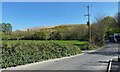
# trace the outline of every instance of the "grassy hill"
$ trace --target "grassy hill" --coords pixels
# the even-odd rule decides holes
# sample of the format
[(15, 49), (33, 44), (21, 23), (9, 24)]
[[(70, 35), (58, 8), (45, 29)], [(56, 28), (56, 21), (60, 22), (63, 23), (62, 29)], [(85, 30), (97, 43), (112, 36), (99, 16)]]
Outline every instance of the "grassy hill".
[(41, 26), (29, 28), (21, 30), (19, 31), (26, 31), (30, 30), (30, 31), (43, 30), (49, 30), (53, 29), (51, 30), (64, 29), (69, 29), (81, 26), (86, 26), (87, 28), (87, 25), (85, 24), (62, 24), (64, 25), (52, 26)]
[(69, 25), (65, 24), (67, 25), (62, 25), (47, 27), (35, 27), (27, 29), (21, 30), (17, 30), (11, 33), (11, 35), (9, 35), (1, 34), (4, 36), (2, 36), (3, 38), (1, 39), (6, 40), (52, 40), (50, 39), (57, 40), (77, 40), (82, 39), (83, 41), (86, 37), (87, 33), (87, 29), (88, 29), (86, 24), (71, 24)]

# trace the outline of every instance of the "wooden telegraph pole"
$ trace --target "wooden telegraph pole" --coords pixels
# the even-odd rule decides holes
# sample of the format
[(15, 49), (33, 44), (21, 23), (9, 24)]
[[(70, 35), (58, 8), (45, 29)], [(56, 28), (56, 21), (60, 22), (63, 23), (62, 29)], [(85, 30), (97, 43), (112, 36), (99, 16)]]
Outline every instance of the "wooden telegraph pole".
[(87, 16), (88, 18), (88, 23), (87, 21), (88, 28), (89, 38), (89, 42), (91, 42), (91, 32), (90, 19), (90, 6), (87, 6), (88, 12), (88, 14), (84, 16)]

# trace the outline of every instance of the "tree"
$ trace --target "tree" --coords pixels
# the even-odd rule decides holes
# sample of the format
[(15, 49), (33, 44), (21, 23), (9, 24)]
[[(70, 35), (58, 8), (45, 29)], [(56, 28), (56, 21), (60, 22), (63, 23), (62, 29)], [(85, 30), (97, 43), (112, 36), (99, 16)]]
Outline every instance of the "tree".
[(96, 17), (96, 22), (91, 26), (92, 38), (92, 42), (99, 46), (103, 46), (105, 41), (104, 42), (105, 38), (106, 28), (104, 23), (102, 23), (102, 19), (104, 19), (99, 17), (97, 19)]
[(100, 18), (96, 18), (96, 22), (92, 25), (92, 41), (96, 44), (100, 46), (104, 45), (105, 39), (109, 39), (108, 38), (110, 34), (114, 34), (116, 32), (117, 24), (116, 20), (112, 17), (108, 16), (106, 17)]
[(11, 34), (12, 30), (12, 27), (10, 23), (3, 23), (1, 24), (0, 24), (2, 32), (4, 32), (6, 34)]
[(6, 25), (6, 29), (7, 33), (11, 33), (12, 31), (12, 27), (10, 23), (7, 23)]
[(105, 33), (105, 37), (107, 40), (110, 34), (114, 34), (116, 32), (117, 24), (116, 20), (112, 17), (110, 16), (108, 16), (104, 18), (101, 20), (102, 25), (103, 24), (104, 24), (106, 35)]
[(59, 31), (53, 31), (50, 35), (50, 39), (53, 40), (61, 40), (61, 35)]
[(36, 31), (34, 34), (33, 39), (43, 40), (47, 40), (47, 34), (43, 31)]
[(120, 33), (120, 12), (116, 14), (114, 18), (116, 21), (117, 22), (116, 33)]

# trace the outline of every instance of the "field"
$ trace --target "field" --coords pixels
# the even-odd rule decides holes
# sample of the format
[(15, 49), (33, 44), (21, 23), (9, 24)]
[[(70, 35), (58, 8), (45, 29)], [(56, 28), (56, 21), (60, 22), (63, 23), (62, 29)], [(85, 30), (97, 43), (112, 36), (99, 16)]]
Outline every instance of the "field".
[(2, 68), (11, 67), (19, 65), (24, 65), (24, 64), (37, 62), (50, 59), (60, 58), (62, 57), (74, 55), (82, 53), (81, 52), (81, 50), (87, 50), (85, 49), (89, 50), (97, 48), (95, 47), (97, 46), (87, 43), (89, 42), (84, 42), (73, 40), (66, 41), (62, 40), (61, 41), (55, 40), (51, 40), (47, 41), (43, 40), (44, 41), (40, 40), (6, 40), (8, 41), (3, 41), (2, 44), (3, 45), (2, 52), (2, 60), (3, 58), (2, 64)]

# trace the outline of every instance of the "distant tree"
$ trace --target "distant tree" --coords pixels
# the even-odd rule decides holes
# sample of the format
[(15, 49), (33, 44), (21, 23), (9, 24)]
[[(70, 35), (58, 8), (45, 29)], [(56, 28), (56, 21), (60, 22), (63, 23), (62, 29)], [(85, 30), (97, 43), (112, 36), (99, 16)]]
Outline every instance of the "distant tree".
[(53, 40), (61, 40), (61, 35), (59, 31), (53, 31), (50, 35), (50, 39)]
[(114, 19), (116, 20), (118, 27), (120, 27), (120, 12), (119, 12), (115, 15)]
[(87, 26), (85, 25), (75, 25), (77, 26), (73, 26), (69, 31), (69, 39), (76, 40), (86, 40), (87, 30)]
[(107, 16), (108, 17), (104, 17), (100, 18), (101, 17), (96, 18), (96, 22), (93, 24), (91, 28), (92, 28), (92, 41), (96, 44), (100, 46), (104, 45), (105, 39), (109, 39), (108, 38), (110, 34), (114, 34), (116, 30), (117, 26), (117, 22), (116, 21), (113, 17)]
[(12, 27), (10, 23), (3, 23), (1, 24), (0, 24), (2, 32), (4, 32), (6, 34), (10, 34), (12, 31)]
[(120, 13), (118, 13), (118, 24), (117, 22), (119, 29), (120, 27)]
[(95, 19), (97, 20), (96, 21), (91, 27), (92, 31), (91, 29), (92, 35), (92, 42), (96, 44), (96, 45), (103, 46), (105, 41), (103, 40), (105, 40), (105, 36), (106, 30), (105, 24), (102, 23), (102, 20), (104, 17), (103, 18), (99, 17)]
[(120, 33), (120, 12), (116, 14), (114, 18), (116, 21), (117, 22), (116, 33)]
[(44, 40), (48, 39), (47, 38), (47, 34), (43, 31), (38, 31), (34, 33), (33, 39)]
[(103, 24), (104, 24), (106, 35), (105, 33), (105, 37), (107, 40), (110, 34), (114, 34), (116, 32), (117, 24), (116, 20), (112, 17), (110, 16), (108, 16), (104, 18), (101, 20), (102, 25)]
[(7, 23), (6, 25), (6, 29), (7, 33), (11, 33), (12, 31), (12, 27), (10, 23)]

